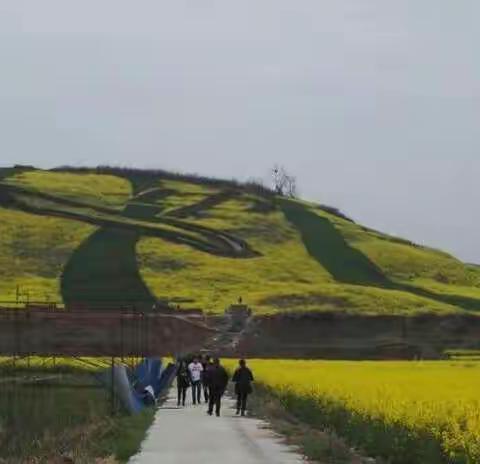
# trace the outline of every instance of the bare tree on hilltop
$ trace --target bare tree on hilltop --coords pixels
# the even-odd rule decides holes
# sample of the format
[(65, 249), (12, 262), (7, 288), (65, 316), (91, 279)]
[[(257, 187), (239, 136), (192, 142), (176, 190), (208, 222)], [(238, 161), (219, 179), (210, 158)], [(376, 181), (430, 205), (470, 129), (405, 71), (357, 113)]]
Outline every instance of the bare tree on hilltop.
[(272, 170), (274, 189), (277, 194), (282, 196), (286, 196), (294, 199), (297, 195), (297, 186), (296, 177), (289, 174), (283, 166), (279, 165), (275, 165)]

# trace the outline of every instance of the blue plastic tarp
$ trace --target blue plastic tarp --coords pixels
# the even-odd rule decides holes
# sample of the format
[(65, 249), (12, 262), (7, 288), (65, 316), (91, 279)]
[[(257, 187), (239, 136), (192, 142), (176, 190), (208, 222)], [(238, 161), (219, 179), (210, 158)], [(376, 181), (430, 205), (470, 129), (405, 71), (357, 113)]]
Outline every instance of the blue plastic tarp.
[(151, 386), (155, 392), (155, 396), (159, 395), (161, 388), (161, 381), (163, 369), (161, 360), (153, 358), (146, 358), (136, 366), (133, 372), (134, 378), (134, 384), (137, 390), (143, 391), (144, 387)]

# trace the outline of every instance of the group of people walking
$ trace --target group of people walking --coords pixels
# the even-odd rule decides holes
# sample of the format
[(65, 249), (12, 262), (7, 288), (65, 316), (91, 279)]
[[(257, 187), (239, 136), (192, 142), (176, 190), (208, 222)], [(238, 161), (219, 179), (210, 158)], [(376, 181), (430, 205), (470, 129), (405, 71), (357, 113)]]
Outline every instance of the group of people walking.
[[(211, 359), (208, 355), (202, 358), (196, 357), (189, 362), (186, 360), (180, 360), (177, 370), (177, 405), (185, 406), (187, 392), (188, 388), (192, 387), (192, 401), (193, 405), (197, 405), (201, 404), (203, 395), (204, 402), (208, 404), (208, 414), (213, 416), (214, 408), (216, 416), (220, 416), (222, 398), (226, 390), (229, 380), (229, 375), (227, 371), (221, 364), (218, 358)], [(252, 391), (253, 374), (246, 364), (245, 360), (241, 359), (232, 379), (235, 384), (235, 393), (237, 397), (237, 415), (245, 416), (248, 396)]]

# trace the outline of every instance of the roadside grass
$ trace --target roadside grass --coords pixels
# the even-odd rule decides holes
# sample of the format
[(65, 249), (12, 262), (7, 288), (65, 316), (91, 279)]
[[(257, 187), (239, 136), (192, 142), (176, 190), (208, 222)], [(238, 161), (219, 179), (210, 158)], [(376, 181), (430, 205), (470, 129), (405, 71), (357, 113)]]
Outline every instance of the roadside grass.
[(64, 267), (75, 249), (95, 230), (93, 226), (60, 218), (42, 217), (14, 210), (0, 208), (0, 300), (14, 300), (16, 295), (16, 286), (19, 285), (23, 291), (28, 291), (30, 301), (61, 301), (60, 288), (60, 277)]
[(107, 175), (102, 175), (83, 173), (61, 173), (49, 171), (35, 170), (22, 172), (9, 177), (4, 181), (7, 183), (37, 190), (42, 192), (61, 196), (72, 199), (79, 199), (101, 205), (122, 208), (131, 196), (132, 191), (130, 182), (119, 177)]
[(249, 365), (253, 370), (257, 382), (281, 402), (284, 407), (300, 421), (321, 431), (332, 430), (347, 441), (351, 445), (364, 450), (369, 456), (380, 457), (393, 464), (469, 464), (480, 461), (480, 413), (478, 395), (478, 387), (480, 380), (480, 363), (471, 361), (465, 362), (383, 362), (250, 360)]
[[(295, 447), (307, 458), (308, 462), (338, 464), (372, 464), (372, 460), (364, 456), (360, 451), (352, 449), (345, 441), (331, 430), (320, 430), (310, 426), (299, 419), (287, 410), (278, 397), (272, 394), (270, 390), (260, 384), (255, 384), (253, 394), (248, 397), (248, 416), (262, 419), (267, 421), (269, 427), (283, 438), (288, 445)], [(231, 359), (223, 362), (233, 371), (235, 364)], [(375, 460), (376, 464), (380, 464), (380, 460)], [(233, 387), (230, 393), (234, 396)]]
[[(17, 427), (13, 439), (4, 440), (2, 436), (8, 434), (8, 425), (3, 427), (0, 437), (0, 456), (5, 463), (51, 463), (63, 457), (69, 458), (77, 464), (90, 464), (98, 458), (112, 458), (112, 462), (126, 463), (131, 456), (137, 452), (148, 428), (154, 420), (155, 408), (149, 408), (134, 416), (121, 412), (110, 416), (109, 400), (105, 391), (96, 387), (88, 388), (37, 386), (33, 387), (15, 386), (14, 391), (8, 392), (3, 389), (3, 399), (16, 403), (14, 410), (15, 420), (22, 427)], [(4, 411), (5, 406), (0, 398), (0, 411)]]
[(119, 410), (112, 416), (109, 392), (97, 384), (91, 374), (98, 373), (108, 365), (105, 360), (85, 358), (83, 362), (70, 358), (56, 358), (55, 363), (50, 359), (33, 357), (28, 360), (17, 360), (13, 369), (11, 359), (4, 358), (0, 359), (0, 370), (3, 380), (8, 377), (9, 381), (0, 383), (0, 457), (1, 463), (42, 463), (63, 462), (64, 457), (80, 464), (90, 464), (98, 458), (110, 458), (107, 462), (127, 462), (128, 458), (137, 452), (147, 429), (152, 424), (155, 408), (147, 409), (137, 415), (131, 416)]
[[(64, 449), (70, 448), (71, 444), (65, 443), (73, 429), (90, 423), (94, 424), (100, 417), (108, 415), (108, 398), (105, 391), (95, 386), (77, 388), (71, 386), (67, 387), (37, 384), (33, 385), (24, 385), (16, 383), (1, 387), (0, 411), (2, 411), (2, 430), (3, 440), (0, 440), (0, 456), (16, 458), (41, 457), (44, 453), (62, 455)], [(81, 381), (81, 376), (77, 375), (76, 380)]]
[(153, 408), (147, 408), (137, 414), (130, 416), (124, 415), (115, 418), (109, 429), (103, 436), (100, 442), (100, 448), (103, 449), (102, 456), (108, 456), (112, 455), (121, 463), (127, 463), (130, 457), (137, 453), (148, 429), (152, 425), (156, 410)]

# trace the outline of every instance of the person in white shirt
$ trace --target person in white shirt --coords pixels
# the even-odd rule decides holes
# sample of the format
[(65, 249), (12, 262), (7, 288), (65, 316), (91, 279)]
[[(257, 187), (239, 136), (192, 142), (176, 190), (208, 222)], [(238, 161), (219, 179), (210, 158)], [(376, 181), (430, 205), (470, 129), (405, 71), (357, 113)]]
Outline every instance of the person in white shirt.
[(201, 363), (199, 362), (198, 358), (194, 358), (192, 362), (189, 364), (188, 369), (189, 370), (192, 387), (192, 399), (194, 405), (201, 403), (201, 382), (203, 367)]

